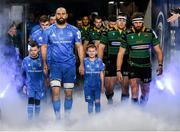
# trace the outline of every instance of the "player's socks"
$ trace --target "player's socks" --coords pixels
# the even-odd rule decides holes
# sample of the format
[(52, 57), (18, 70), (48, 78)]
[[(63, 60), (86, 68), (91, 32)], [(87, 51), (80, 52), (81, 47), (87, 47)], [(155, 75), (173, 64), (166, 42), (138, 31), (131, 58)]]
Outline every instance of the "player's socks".
[(138, 99), (139, 98), (132, 98), (131, 101), (133, 104), (138, 105), (139, 104)]
[(71, 110), (72, 109), (73, 99), (71, 98), (65, 98), (64, 105), (64, 110), (67, 111)]
[(113, 104), (113, 99), (112, 99), (114, 95), (114, 92), (110, 93), (110, 94), (106, 92), (105, 91), (106, 98), (107, 96), (108, 104)]
[(60, 119), (60, 110), (61, 104), (60, 100), (56, 100), (54, 101), (53, 102), (53, 108), (55, 113), (56, 119)]
[(100, 102), (95, 102), (95, 112), (98, 113), (100, 112), (101, 107)]
[(148, 98), (144, 96), (141, 95), (140, 100), (140, 105), (145, 106), (147, 104)]
[(38, 117), (40, 112), (40, 105), (35, 105), (35, 116)]
[(28, 116), (28, 120), (32, 120), (33, 116), (33, 112), (34, 104), (28, 104), (27, 108)]
[(93, 111), (93, 102), (88, 102), (88, 112), (90, 115)]
[(126, 94), (122, 94), (121, 97), (121, 102), (123, 102), (128, 101), (129, 97), (130, 96)]

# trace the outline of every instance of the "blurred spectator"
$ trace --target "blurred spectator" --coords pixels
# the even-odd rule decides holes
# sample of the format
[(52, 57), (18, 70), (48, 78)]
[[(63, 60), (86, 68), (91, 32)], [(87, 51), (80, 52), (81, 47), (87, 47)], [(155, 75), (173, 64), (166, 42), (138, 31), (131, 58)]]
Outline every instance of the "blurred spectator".
[(5, 43), (7, 47), (5, 54), (7, 56), (17, 56), (19, 59), (20, 52), (19, 52), (20, 50), (19, 49), (21, 42), (20, 38), (17, 34), (16, 24), (15, 26), (14, 22), (9, 28), (8, 33), (7, 31), (6, 41)]

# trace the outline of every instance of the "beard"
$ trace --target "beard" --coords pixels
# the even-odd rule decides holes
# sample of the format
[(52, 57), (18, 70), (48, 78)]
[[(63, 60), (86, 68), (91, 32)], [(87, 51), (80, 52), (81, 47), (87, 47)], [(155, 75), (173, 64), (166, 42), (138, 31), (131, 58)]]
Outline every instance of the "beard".
[(58, 18), (60, 19), (56, 19), (57, 24), (62, 25), (66, 23), (66, 19), (62, 18)]
[(135, 31), (138, 33), (142, 30), (143, 26), (141, 27), (134, 27)]

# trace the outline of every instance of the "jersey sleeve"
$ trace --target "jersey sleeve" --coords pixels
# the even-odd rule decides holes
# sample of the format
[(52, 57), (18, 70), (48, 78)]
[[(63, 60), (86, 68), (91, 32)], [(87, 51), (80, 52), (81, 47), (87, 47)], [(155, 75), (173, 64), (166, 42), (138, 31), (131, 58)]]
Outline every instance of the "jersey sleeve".
[(105, 67), (105, 66), (102, 60), (100, 59), (99, 58), (99, 63), (100, 71), (104, 71)]
[(123, 33), (121, 37), (121, 43), (120, 47), (125, 48), (129, 47), (128, 46), (127, 42), (126, 33)]
[(152, 32), (152, 42), (153, 46), (157, 46), (155, 45), (160, 44), (160, 42), (156, 33), (153, 29)]
[(77, 43), (81, 43), (81, 33), (78, 29), (73, 32), (75, 32), (74, 35), (75, 45)]
[(48, 40), (49, 36), (48, 38), (49, 32), (49, 30), (47, 29), (43, 31), (42, 36), (42, 44), (48, 44)]
[(100, 43), (104, 44), (104, 45), (108, 43), (108, 34), (107, 36), (108, 32), (104, 31), (103, 31), (101, 35), (100, 42)]

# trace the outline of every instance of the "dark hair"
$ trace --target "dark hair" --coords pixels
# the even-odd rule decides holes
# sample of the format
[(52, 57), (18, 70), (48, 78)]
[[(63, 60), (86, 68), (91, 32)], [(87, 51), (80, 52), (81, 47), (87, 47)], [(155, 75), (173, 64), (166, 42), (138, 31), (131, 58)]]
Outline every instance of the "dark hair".
[(94, 20), (97, 19), (101, 19), (102, 21), (102, 17), (100, 16), (95, 16)]
[(97, 47), (93, 44), (88, 44), (86, 50), (87, 52), (89, 48), (95, 48), (97, 51)]
[(28, 43), (31, 47), (35, 47), (39, 48), (39, 46), (37, 42), (32, 40)]
[(39, 22), (45, 22), (49, 21), (49, 17), (46, 15), (42, 15), (41, 17), (40, 15)]
[(141, 12), (137, 12), (133, 13), (133, 14), (131, 18), (133, 19), (138, 18), (143, 18), (144, 20), (144, 14)]
[(54, 15), (56, 14), (52, 14), (48, 15), (48, 18), (56, 16)]
[(108, 17), (108, 21), (111, 22), (116, 22), (117, 18), (116, 20), (116, 15), (111, 15)]
[(123, 12), (121, 12), (117, 15), (120, 16), (128, 17), (127, 16), (127, 14)]

